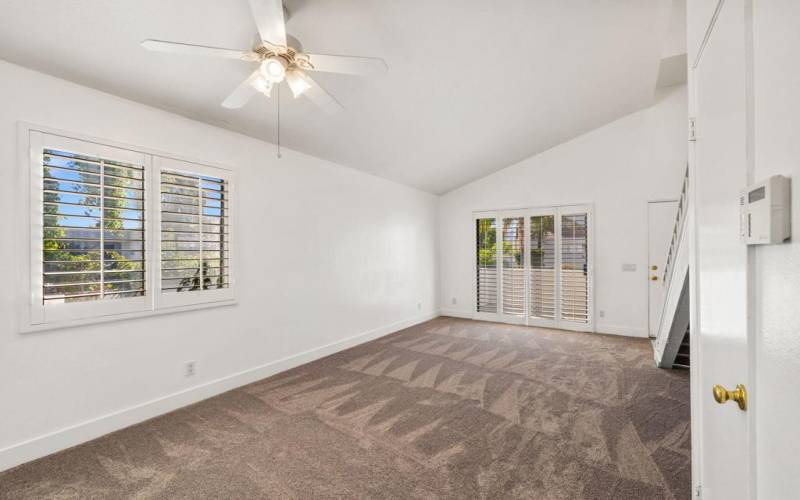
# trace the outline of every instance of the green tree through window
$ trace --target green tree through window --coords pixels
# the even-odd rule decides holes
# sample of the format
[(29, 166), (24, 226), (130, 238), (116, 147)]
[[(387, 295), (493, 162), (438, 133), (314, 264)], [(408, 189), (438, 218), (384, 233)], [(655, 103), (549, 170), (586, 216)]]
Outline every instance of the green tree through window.
[(43, 156), (43, 246), (44, 302), (69, 302), (144, 295), (144, 172), (142, 167), (59, 150), (45, 149)]

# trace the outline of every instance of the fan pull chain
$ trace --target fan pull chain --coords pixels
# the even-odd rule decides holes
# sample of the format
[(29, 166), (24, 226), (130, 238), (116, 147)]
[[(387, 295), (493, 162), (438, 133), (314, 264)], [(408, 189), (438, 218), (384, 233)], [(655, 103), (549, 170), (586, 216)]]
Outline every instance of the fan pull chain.
[(280, 87), (279, 83), (276, 87), (277, 112), (277, 158), (280, 159), (282, 158), (281, 149), (281, 138), (280, 133), (281, 129), (280, 116)]

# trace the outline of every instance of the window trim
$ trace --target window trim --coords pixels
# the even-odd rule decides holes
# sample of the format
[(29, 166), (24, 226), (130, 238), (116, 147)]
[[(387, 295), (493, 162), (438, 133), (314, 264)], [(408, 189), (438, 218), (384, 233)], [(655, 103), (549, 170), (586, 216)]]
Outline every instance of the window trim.
[[(44, 147), (71, 151), (82, 154), (118, 160), (141, 165), (145, 173), (145, 185), (147, 181), (147, 168), (151, 157), (142, 153), (87, 141), (81, 141), (66, 137), (31, 130), (29, 143), (30, 157), (30, 237), (30, 264), (31, 324), (45, 324), (119, 314), (146, 311), (150, 306), (148, 298), (151, 289), (148, 285), (150, 268), (145, 260), (145, 295), (138, 297), (123, 298), (115, 300), (78, 302), (66, 304), (51, 304), (46, 307), (43, 303), (43, 227), (40, 222), (43, 215), (43, 152)], [(145, 255), (147, 259), (149, 251), (148, 233), (145, 228)], [(145, 188), (145, 203), (147, 203), (147, 192)], [(147, 217), (144, 225), (148, 224)]]
[[(237, 304), (236, 270), (238, 266), (238, 204), (236, 171), (232, 168), (206, 161), (201, 161), (150, 148), (132, 145), (20, 121), (17, 125), (19, 186), (16, 204), (24, 213), (18, 220), (17, 256), (19, 254), (18, 280), (20, 284), (18, 329), (21, 333), (41, 331), (223, 306)], [(56, 136), (47, 144), (61, 144), (65, 150), (72, 144), (80, 143), (79, 148), (86, 153), (89, 146), (99, 155), (142, 164), (145, 172), (145, 285), (146, 295), (110, 301), (79, 302), (44, 306), (42, 302), (42, 245), (43, 229), (39, 220), (42, 215), (42, 153), (46, 136)], [(160, 278), (160, 168), (161, 163), (191, 165), (192, 172), (222, 177), (227, 181), (232, 198), (229, 207), (229, 231), (232, 243), (229, 252), (229, 288), (186, 293), (193, 296), (173, 301), (161, 300)]]

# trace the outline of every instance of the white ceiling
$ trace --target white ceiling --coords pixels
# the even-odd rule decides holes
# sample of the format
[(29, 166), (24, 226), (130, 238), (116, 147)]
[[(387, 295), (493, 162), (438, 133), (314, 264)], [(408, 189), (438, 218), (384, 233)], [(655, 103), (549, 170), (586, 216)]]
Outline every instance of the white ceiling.
[[(290, 16), (286, 28), (310, 52), (384, 57), (390, 67), (389, 74), (368, 78), (316, 73), (315, 78), (344, 104), (344, 113), (325, 115), (304, 99), (293, 100), (288, 92), (281, 92), (282, 142), (285, 146), (435, 193), (443, 193), (651, 104), (670, 20), (671, 0), (508, 0), (501, 2), (470, 0), (285, 0)], [(234, 48), (251, 49), (256, 30), (246, 0), (1, 0), (0, 5), (0, 58), (92, 87), (272, 142), (276, 139), (276, 101), (258, 97), (241, 110), (227, 110), (218, 105), (253, 69), (252, 63), (155, 53), (142, 50), (139, 41), (151, 38)]]

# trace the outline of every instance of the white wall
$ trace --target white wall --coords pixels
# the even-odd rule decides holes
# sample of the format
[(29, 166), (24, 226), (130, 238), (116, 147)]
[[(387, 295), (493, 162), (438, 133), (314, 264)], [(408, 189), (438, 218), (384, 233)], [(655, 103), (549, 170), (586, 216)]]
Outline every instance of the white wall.
[[(687, 158), (686, 124), (687, 120), (687, 94), (685, 84), (660, 90), (652, 107), (627, 116), (575, 139), (446, 194), (441, 198), (439, 216), (440, 236), (441, 302), (444, 313), (470, 317), (474, 308), (472, 301), (474, 277), (473, 247), (475, 242), (472, 211), (584, 203), (594, 203), (595, 231), (595, 318), (597, 331), (647, 337), (647, 236), (646, 203), (650, 199), (678, 198)], [(622, 263), (636, 263), (637, 272), (622, 272)], [(600, 319), (598, 311), (604, 311), (605, 317)]]
[[(0, 61), (0, 209), (0, 276), (7, 278), (0, 290), (0, 469), (81, 441), (240, 384), (432, 316), (438, 308), (436, 229), (437, 197), (287, 149), (278, 161), (275, 146), (34, 72)], [(27, 213), (19, 208), (23, 194), (16, 191), (20, 174), (16, 148), (18, 120), (141, 146), (235, 167), (239, 173), (239, 303), (235, 306), (32, 334), (18, 334), (17, 310), (22, 304), (15, 266), (29, 257), (18, 252), (11, 236)], [(197, 360), (197, 374), (191, 378), (183, 377), (186, 360)]]
[(775, 174), (790, 176), (793, 184), (792, 239), (790, 243), (758, 247), (755, 251), (755, 298), (756, 323), (753, 337), (755, 342), (755, 387), (751, 390), (756, 429), (756, 482), (758, 498), (769, 499), (796, 498), (800, 489), (799, 465), (800, 433), (797, 424), (800, 402), (796, 396), (796, 388), (800, 380), (800, 140), (800, 61), (797, 56), (800, 46), (800, 4), (795, 0), (760, 0), (753, 3), (755, 177), (757, 181)]

